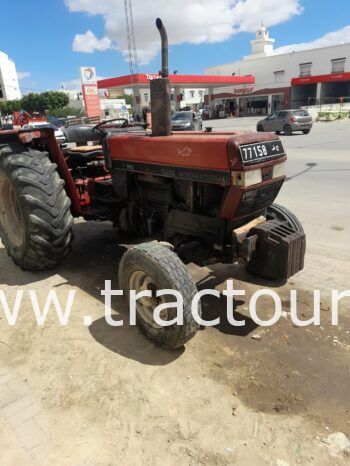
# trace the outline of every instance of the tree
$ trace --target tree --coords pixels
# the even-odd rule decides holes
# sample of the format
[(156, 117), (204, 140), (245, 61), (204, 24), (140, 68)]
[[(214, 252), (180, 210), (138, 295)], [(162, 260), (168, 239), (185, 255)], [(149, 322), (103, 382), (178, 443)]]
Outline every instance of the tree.
[(50, 116), (53, 116), (57, 118), (64, 118), (70, 116), (75, 116), (80, 117), (85, 116), (85, 113), (83, 109), (80, 109), (68, 107), (63, 107), (65, 108), (60, 108), (50, 111)]
[(57, 91), (51, 91), (41, 94), (41, 96), (46, 100), (47, 104), (47, 109), (51, 111), (57, 109), (61, 109), (65, 107), (69, 104), (69, 98), (67, 94), (63, 92)]
[(116, 98), (119, 99), (125, 99), (126, 104), (129, 105), (133, 106), (133, 97), (132, 95), (124, 94), (125, 95), (121, 95)]
[(3, 116), (12, 114), (13, 112), (18, 111), (21, 109), (21, 101), (19, 100), (10, 100), (8, 101), (4, 101), (0, 102), (0, 111)]
[(47, 109), (47, 102), (46, 98), (43, 97), (43, 94), (32, 93), (28, 93), (21, 99), (21, 103), (22, 109), (28, 112), (35, 112), (44, 113)]
[(68, 95), (62, 92), (58, 91), (50, 91), (39, 94), (35, 93), (30, 93), (25, 95), (21, 100), (22, 109), (29, 112), (35, 112), (44, 113), (47, 111), (51, 111), (55, 109), (63, 108), (68, 105), (69, 101)]

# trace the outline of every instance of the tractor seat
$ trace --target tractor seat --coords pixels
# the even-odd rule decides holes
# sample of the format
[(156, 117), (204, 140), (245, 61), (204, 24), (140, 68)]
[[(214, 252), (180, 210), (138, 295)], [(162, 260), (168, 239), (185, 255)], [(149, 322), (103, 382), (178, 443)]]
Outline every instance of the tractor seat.
[(96, 145), (92, 146), (80, 146), (68, 149), (64, 152), (68, 155), (72, 157), (77, 157), (87, 159), (91, 159), (103, 155), (103, 149), (101, 145)]
[(93, 142), (99, 142), (101, 137), (100, 135), (93, 133), (93, 129), (95, 125), (83, 125), (69, 126), (64, 129), (64, 133), (66, 138), (67, 143), (86, 144), (90, 141)]

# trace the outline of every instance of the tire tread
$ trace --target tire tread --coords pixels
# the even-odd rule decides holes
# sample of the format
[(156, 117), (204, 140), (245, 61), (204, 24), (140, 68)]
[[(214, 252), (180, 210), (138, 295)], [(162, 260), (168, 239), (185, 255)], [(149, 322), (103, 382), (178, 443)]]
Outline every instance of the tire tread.
[(171, 288), (182, 293), (183, 301), (183, 318), (184, 324), (181, 326), (176, 326), (176, 331), (172, 332), (171, 337), (167, 340), (169, 336), (168, 327), (165, 332), (161, 331), (158, 336), (147, 331), (147, 327), (141, 325), (142, 329), (147, 336), (160, 346), (170, 349), (175, 349), (181, 347), (194, 336), (199, 327), (192, 314), (191, 304), (194, 296), (197, 292), (197, 288), (184, 264), (176, 254), (170, 249), (156, 242), (138, 244), (127, 251), (122, 258), (119, 268), (119, 284), (125, 290), (128, 279), (125, 275), (125, 271), (128, 265), (141, 263), (145, 257), (156, 269), (160, 270), (167, 280), (172, 285)]
[(16, 194), (24, 222), (25, 230), (25, 238), (23, 246), (19, 249), (13, 246), (4, 232), (0, 231), (0, 237), (6, 248), (9, 255), (18, 266), (25, 270), (41, 270), (51, 268), (57, 265), (67, 256), (71, 249), (73, 220), (70, 210), (71, 203), (64, 189), (64, 182), (57, 173), (57, 165), (51, 162), (47, 153), (27, 148), (19, 143), (0, 145), (0, 169), (9, 179)]

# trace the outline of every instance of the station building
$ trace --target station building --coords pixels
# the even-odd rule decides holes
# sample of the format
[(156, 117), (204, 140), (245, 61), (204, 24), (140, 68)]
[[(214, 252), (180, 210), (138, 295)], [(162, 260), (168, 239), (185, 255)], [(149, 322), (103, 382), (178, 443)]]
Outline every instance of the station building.
[(11, 100), (20, 99), (21, 97), (20, 89), (18, 79), (15, 63), (9, 59), (8, 55), (0, 51), (0, 100)]
[(206, 68), (205, 74), (219, 76), (223, 75), (242, 76), (253, 75), (255, 79), (255, 85), (233, 86), (229, 88), (216, 88), (207, 98), (207, 103), (213, 105), (217, 109), (224, 108), (226, 114), (240, 113), (246, 115), (263, 115), (284, 108), (298, 108), (302, 106), (307, 106), (346, 102), (350, 102), (350, 43), (306, 50), (297, 50), (286, 53), (282, 53), (274, 49), (275, 40), (270, 38), (266, 27), (262, 26), (257, 30), (255, 39), (251, 41), (252, 49), (252, 54), (244, 57), (241, 61)]

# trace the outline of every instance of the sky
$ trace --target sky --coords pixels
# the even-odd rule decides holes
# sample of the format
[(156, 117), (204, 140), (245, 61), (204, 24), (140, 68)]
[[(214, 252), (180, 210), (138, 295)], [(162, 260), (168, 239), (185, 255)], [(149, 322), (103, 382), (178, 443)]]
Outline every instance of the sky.
[[(310, 48), (350, 41), (350, 0), (132, 0), (134, 15), (140, 72), (155, 73), (160, 69), (159, 36), (155, 26), (155, 17), (160, 16), (167, 27), (170, 45), (170, 70), (176, 70), (181, 74), (203, 74), (205, 67), (236, 61), (251, 52), (250, 42), (257, 27), (263, 22), (276, 42), (275, 47), (283, 51), (299, 48)], [(123, 0), (1, 0), (0, 50), (6, 53), (15, 61), (20, 80), (21, 92), (55, 90), (60, 89), (62, 85), (69, 90), (79, 88), (79, 66), (95, 66), (99, 77), (121, 76), (129, 73)]]

